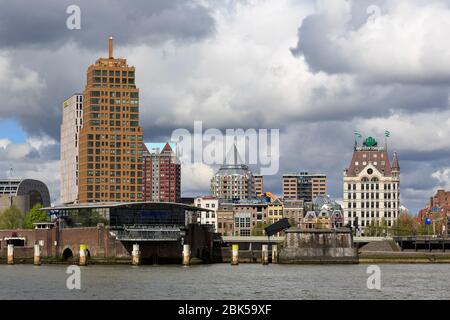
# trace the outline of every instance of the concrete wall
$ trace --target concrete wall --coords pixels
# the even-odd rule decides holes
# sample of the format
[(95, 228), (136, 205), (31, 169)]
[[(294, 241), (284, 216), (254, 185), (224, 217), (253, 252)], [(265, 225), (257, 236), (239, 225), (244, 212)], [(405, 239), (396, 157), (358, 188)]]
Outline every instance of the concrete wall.
[[(30, 207), (30, 198), (27, 194), (22, 196), (14, 196), (13, 199), (13, 205), (20, 209), (23, 213), (27, 213), (31, 208)], [(10, 199), (9, 195), (0, 195), (0, 213), (4, 211), (5, 210), (10, 208)]]
[(285, 247), (279, 252), (279, 263), (358, 263), (358, 255), (357, 250), (354, 246), (351, 232), (333, 232), (329, 230), (312, 230), (290, 229), (286, 231)]

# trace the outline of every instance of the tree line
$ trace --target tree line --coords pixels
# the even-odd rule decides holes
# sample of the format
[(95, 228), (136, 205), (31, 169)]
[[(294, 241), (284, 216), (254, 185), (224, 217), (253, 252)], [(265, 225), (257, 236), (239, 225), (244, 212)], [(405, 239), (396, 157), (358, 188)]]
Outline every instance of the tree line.
[(34, 229), (34, 223), (41, 222), (46, 222), (50, 220), (46, 212), (41, 210), (42, 206), (41, 204), (35, 204), (29, 211), (25, 213), (15, 206), (14, 205), (0, 213), (0, 229)]

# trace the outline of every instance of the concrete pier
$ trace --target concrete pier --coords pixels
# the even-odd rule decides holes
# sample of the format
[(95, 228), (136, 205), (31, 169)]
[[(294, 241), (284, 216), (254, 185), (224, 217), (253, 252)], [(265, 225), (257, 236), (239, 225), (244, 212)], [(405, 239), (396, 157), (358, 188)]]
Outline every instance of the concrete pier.
[(191, 253), (190, 246), (189, 244), (184, 244), (183, 247), (183, 260), (182, 264), (185, 266), (189, 266), (190, 264)]
[(133, 245), (132, 256), (132, 265), (140, 265), (141, 261), (141, 254), (139, 244), (135, 244)]
[(14, 264), (14, 245), (10, 244), (7, 247), (7, 264), (11, 265)]
[(264, 265), (268, 265), (269, 263), (269, 253), (268, 246), (269, 245), (265, 244), (263, 245), (262, 246), (262, 264)]
[(238, 265), (239, 263), (239, 245), (235, 244), (233, 244), (232, 247), (232, 252), (231, 265)]
[(276, 264), (277, 262), (278, 264), (278, 249), (277, 245), (273, 244), (275, 245), (272, 245), (272, 263)]
[(87, 264), (87, 246), (85, 245), (80, 245), (79, 256), (79, 265), (82, 266), (86, 266)]
[(41, 249), (39, 244), (35, 244), (34, 247), (34, 265), (41, 265)]

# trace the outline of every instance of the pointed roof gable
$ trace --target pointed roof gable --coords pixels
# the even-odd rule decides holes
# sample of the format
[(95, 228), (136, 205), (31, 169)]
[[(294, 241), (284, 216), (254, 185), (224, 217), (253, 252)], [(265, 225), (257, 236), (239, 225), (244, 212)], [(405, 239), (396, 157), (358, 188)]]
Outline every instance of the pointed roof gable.
[(395, 170), (399, 171), (400, 169), (397, 153), (395, 151), (394, 153), (392, 163), (392, 169)]
[(391, 167), (387, 151), (385, 150), (381, 151), (365, 150), (354, 150), (351, 162), (347, 170), (347, 176), (356, 176), (364, 170), (367, 165), (372, 164), (379, 171), (386, 176), (391, 176)]
[(173, 151), (170, 145), (168, 144), (170, 143), (166, 143), (164, 147), (161, 152), (163, 152), (161, 153), (167, 152), (171, 153)]
[(233, 147), (231, 148), (226, 156), (225, 160), (225, 164), (230, 165), (238, 165), (243, 164), (243, 162), (239, 154), (236, 144), (233, 144)]

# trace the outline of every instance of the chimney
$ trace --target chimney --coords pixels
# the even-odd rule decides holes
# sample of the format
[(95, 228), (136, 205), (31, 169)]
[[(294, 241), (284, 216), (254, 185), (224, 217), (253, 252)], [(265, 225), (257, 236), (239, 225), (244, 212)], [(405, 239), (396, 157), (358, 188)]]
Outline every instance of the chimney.
[(109, 59), (113, 59), (113, 37), (110, 36), (109, 39)]

